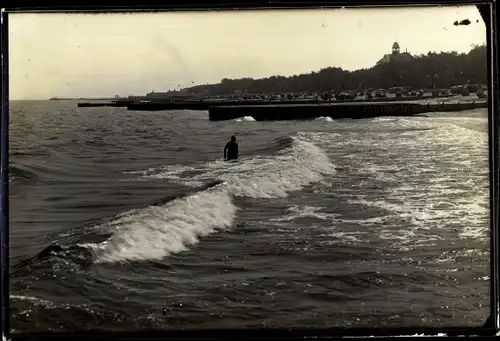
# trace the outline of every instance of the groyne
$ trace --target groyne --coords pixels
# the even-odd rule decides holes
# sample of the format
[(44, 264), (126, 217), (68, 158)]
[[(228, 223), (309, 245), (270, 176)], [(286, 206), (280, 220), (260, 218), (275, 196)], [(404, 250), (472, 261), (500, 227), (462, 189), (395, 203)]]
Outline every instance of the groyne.
[(289, 104), (295, 103), (296, 104), (310, 104), (321, 103), (316, 100), (286, 101), (272, 101), (256, 100), (230, 101), (224, 100), (226, 101), (179, 101), (165, 102), (161, 101), (141, 102), (132, 103), (126, 106), (128, 110), (141, 111), (156, 111), (179, 110), (196, 110), (205, 111), (214, 106), (228, 106), (235, 105), (239, 106), (252, 105), (265, 105), (270, 103)]
[(214, 121), (231, 120), (247, 116), (251, 116), (257, 121), (298, 120), (310, 120), (319, 117), (330, 117), (334, 119), (350, 118), (355, 119), (371, 118), (382, 116), (411, 116), (431, 112), (447, 112), (468, 110), (480, 108), (487, 108), (488, 105), (486, 101), (474, 101), (476, 102), (440, 103), (393, 102), (368, 102), (305, 104), (285, 104), (251, 105), (215, 106), (209, 108), (209, 120)]
[(124, 100), (108, 102), (89, 102), (77, 103), (78, 107), (104, 107), (108, 106), (117, 107), (127, 107), (128, 110), (139, 111), (156, 111), (179, 110), (198, 110), (205, 111), (214, 106), (229, 106), (236, 105), (240, 106), (253, 105), (260, 105), (277, 104), (281, 105), (296, 104), (313, 104), (336, 103), (351, 103), (380, 102), (389, 102), (419, 100), (416, 96), (411, 97), (397, 98), (375, 98), (366, 100), (362, 99), (350, 99), (326, 101), (315, 99), (302, 99), (280, 100), (260, 100), (256, 99), (248, 100), (214, 100), (186, 101), (177, 101), (155, 100), (148, 101), (140, 100)]
[(129, 100), (114, 100), (110, 102), (83, 102), (77, 103), (77, 107), (126, 107), (135, 101)]
[(84, 102), (82, 103), (78, 103), (77, 106), (80, 107), (126, 107), (130, 104), (126, 103), (122, 103), (110, 102), (102, 103), (94, 102), (92, 103), (88, 102)]
[[(306, 105), (332, 103), (349, 103), (380, 102), (391, 102), (400, 101), (403, 99), (389, 98), (376, 98), (368, 100), (351, 99), (339, 100), (335, 100), (327, 102), (317, 99), (303, 99), (281, 100), (239, 100), (203, 101), (170, 101), (172, 102), (162, 101), (138, 102), (130, 103), (127, 107), (128, 110), (144, 111), (183, 110), (200, 110), (205, 111), (214, 106), (237, 106), (260, 105)], [(417, 97), (409, 97), (402, 100), (417, 100)]]
[(447, 112), (469, 110), (479, 108), (487, 108), (487, 101), (483, 99), (473, 99), (453, 101), (441, 100), (438, 104), (435, 99), (405, 99), (404, 100), (388, 99), (356, 100), (337, 101), (327, 102), (320, 100), (288, 100), (266, 101), (260, 100), (226, 101), (198, 101), (164, 102), (159, 101), (149, 102), (138, 102), (130, 100), (121, 100), (109, 102), (85, 103), (78, 103), (78, 107), (98, 107), (102, 106), (125, 107), (129, 110), (148, 111), (187, 110), (201, 110), (209, 112), (210, 121), (230, 120), (246, 116), (250, 116), (257, 120), (309, 120), (318, 117), (330, 117), (334, 119), (347, 118), (368, 118), (382, 116), (409, 116), (432, 112)]

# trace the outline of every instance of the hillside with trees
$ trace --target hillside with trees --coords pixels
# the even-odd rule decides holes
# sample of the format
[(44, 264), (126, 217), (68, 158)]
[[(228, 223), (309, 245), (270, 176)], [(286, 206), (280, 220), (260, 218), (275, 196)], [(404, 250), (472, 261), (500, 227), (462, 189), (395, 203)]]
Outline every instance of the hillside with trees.
[(469, 53), (445, 52), (438, 53), (430, 52), (426, 55), (419, 55), (407, 60), (392, 60), (386, 63), (378, 64), (370, 68), (353, 71), (347, 71), (337, 67), (330, 67), (308, 73), (286, 77), (282, 76), (275, 76), (259, 79), (246, 78), (238, 79), (223, 79), (218, 84), (194, 86), (185, 90), (195, 93), (203, 93), (210, 96), (219, 95), (228, 95), (238, 91), (250, 93), (317, 92), (350, 90), (371, 88), (375, 89), (408, 86), (419, 89), (448, 88), (455, 85), (476, 84), (487, 84), (487, 51), (485, 45), (473, 47)]

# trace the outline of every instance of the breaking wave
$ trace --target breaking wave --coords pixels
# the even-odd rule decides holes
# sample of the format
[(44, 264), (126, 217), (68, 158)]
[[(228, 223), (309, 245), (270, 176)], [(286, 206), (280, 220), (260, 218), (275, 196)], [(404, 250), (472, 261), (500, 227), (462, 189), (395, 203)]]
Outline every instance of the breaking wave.
[(334, 121), (331, 117), (327, 116), (326, 117), (322, 116), (320, 117), (318, 117), (314, 120), (318, 121), (327, 122), (332, 122)]
[(246, 116), (239, 118), (235, 119), (235, 122), (255, 122), (256, 120), (251, 116)]
[(142, 177), (149, 178), (161, 178), (173, 180), (189, 185), (195, 185), (215, 180), (222, 182), (205, 190), (163, 204), (126, 212), (116, 219), (99, 227), (111, 233), (111, 237), (105, 241), (97, 244), (86, 244), (95, 252), (96, 262), (112, 262), (158, 260), (177, 252), (184, 251), (198, 242), (200, 238), (215, 232), (232, 228), (238, 208), (233, 201), (233, 197), (266, 198), (286, 197), (289, 192), (299, 190), (322, 179), (324, 175), (333, 173), (335, 168), (326, 155), (320, 148), (307, 140), (307, 136), (299, 134), (297, 136), (278, 138), (257, 151), (254, 157), (234, 163), (216, 161), (197, 166), (198, 174), (192, 175), (193, 169), (185, 166), (159, 169), (156, 173), (151, 170)]

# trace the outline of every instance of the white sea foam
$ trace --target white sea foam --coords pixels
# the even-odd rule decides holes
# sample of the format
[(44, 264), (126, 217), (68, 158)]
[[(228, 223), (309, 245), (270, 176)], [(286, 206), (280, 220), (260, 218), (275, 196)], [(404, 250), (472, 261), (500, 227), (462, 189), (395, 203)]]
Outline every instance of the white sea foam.
[(18, 295), (10, 295), (10, 299), (14, 299), (18, 300), (29, 301), (34, 303), (47, 304), (51, 302), (49, 301), (37, 298), (32, 296)]
[[(407, 143), (396, 143), (388, 145), (381, 141), (373, 140), (369, 141), (370, 145), (376, 147), (379, 153), (384, 153), (388, 158), (384, 161), (378, 158), (353, 159), (353, 170), (358, 174), (388, 183), (386, 190), (378, 196), (355, 196), (348, 198), (348, 202), (381, 209), (385, 212), (380, 220), (384, 222), (383, 228), (376, 228), (380, 239), (395, 242), (395, 246), (401, 249), (411, 249), (436, 240), (444, 240), (450, 236), (487, 241), (489, 229), (488, 218), (488, 203), (487, 136), (484, 118), (467, 118), (462, 120), (447, 118), (430, 118), (425, 120), (417, 119), (400, 119), (395, 126), (418, 129)], [(401, 226), (390, 226), (384, 225), (395, 219), (407, 222)], [(390, 163), (392, 154), (398, 163)], [(421, 179), (428, 179), (426, 183)], [(362, 144), (362, 140), (357, 141)]]
[(136, 210), (119, 218), (107, 227), (114, 230), (112, 236), (106, 241), (93, 247), (99, 262), (112, 262), (128, 260), (149, 260), (160, 259), (172, 253), (183, 251), (192, 245), (198, 242), (199, 238), (219, 230), (228, 228), (232, 225), (237, 209), (226, 190), (218, 188), (210, 191), (201, 192), (195, 195), (173, 201), (159, 207), (152, 206), (141, 210)]
[(75, 306), (68, 303), (56, 303), (48, 300), (37, 298), (37, 297), (21, 295), (11, 295), (8, 297), (12, 300), (17, 300), (29, 302), (34, 305), (41, 306), (47, 309), (62, 308), (73, 306)]
[(385, 121), (389, 122), (396, 121), (400, 118), (394, 117), (377, 117), (372, 120), (375, 122), (387, 122)]
[(304, 139), (303, 135), (294, 138), (291, 146), (272, 156), (259, 156), (239, 162), (231, 163), (220, 161), (210, 162), (198, 167), (197, 171), (203, 169), (202, 173), (187, 177), (181, 177), (186, 170), (184, 166), (175, 167), (158, 173), (143, 176), (147, 178), (159, 178), (179, 181), (188, 185), (197, 185), (215, 179), (226, 181), (225, 186), (229, 193), (236, 196), (258, 198), (286, 197), (288, 192), (299, 190), (305, 186), (318, 181), (326, 174), (331, 174), (335, 173), (335, 168), (326, 154), (314, 144)]
[(335, 121), (330, 117), (328, 116), (324, 117), (326, 116), (320, 116), (322, 117), (318, 117), (314, 120), (318, 121), (327, 122), (331, 122)]
[(256, 120), (251, 116), (246, 116), (239, 118), (235, 119), (235, 122), (255, 122)]
[(112, 236), (107, 240), (99, 244), (88, 245), (96, 254), (96, 262), (113, 262), (161, 259), (173, 253), (184, 251), (198, 242), (200, 238), (217, 231), (226, 229), (232, 226), (237, 210), (232, 200), (233, 196), (261, 198), (286, 197), (288, 192), (299, 190), (305, 186), (320, 180), (324, 175), (333, 173), (335, 169), (323, 151), (312, 143), (299, 137), (293, 138), (292, 144), (272, 157), (266, 156), (258, 157), (235, 163), (230, 163), (217, 161), (197, 166), (198, 170), (204, 169), (203, 173), (186, 178), (181, 175), (186, 171), (194, 169), (181, 166), (167, 167), (161, 170), (150, 170), (141, 174), (145, 178), (165, 178), (177, 180), (187, 184), (202, 183), (215, 179), (223, 180), (225, 182), (212, 189), (170, 202), (161, 206), (152, 206), (145, 209), (135, 210), (123, 214), (114, 221), (101, 227), (112, 232)]
[(316, 207), (305, 205), (293, 205), (287, 208), (288, 214), (281, 217), (280, 218), (270, 219), (271, 222), (289, 222), (299, 218), (314, 218), (322, 220), (331, 221), (335, 221), (339, 214), (333, 214), (322, 212), (323, 208), (321, 207)]
[[(488, 174), (487, 119), (480, 117), (434, 117), (422, 118), (373, 119), (373, 129), (378, 130), (376, 134), (352, 131), (346, 136), (337, 138), (334, 134), (321, 132), (311, 134), (312, 141), (331, 153), (334, 160), (342, 160), (343, 172), (323, 183), (315, 192), (320, 193), (326, 190), (360, 210), (371, 209), (369, 217), (364, 218), (330, 217), (331, 229), (337, 238), (329, 241), (325, 238), (324, 243), (352, 242), (367, 240), (362, 234), (369, 231), (375, 235), (369, 238), (380, 239), (386, 245), (402, 250), (409, 250), (432, 245), (441, 240), (462, 238), (485, 242), (489, 239)], [(350, 184), (353, 176), (359, 178), (356, 187), (344, 188), (342, 184)], [(301, 218), (297, 213), (280, 219)], [(346, 155), (345, 147), (357, 151)], [(352, 224), (359, 225), (358, 231), (352, 230)], [(350, 225), (349, 229), (338, 230), (346, 224)], [(301, 212), (312, 216), (310, 212)]]

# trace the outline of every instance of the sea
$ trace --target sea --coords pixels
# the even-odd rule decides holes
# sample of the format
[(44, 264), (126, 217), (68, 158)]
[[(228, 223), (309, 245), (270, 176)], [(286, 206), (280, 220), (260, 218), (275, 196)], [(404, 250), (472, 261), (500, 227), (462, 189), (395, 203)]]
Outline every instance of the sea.
[[(256, 122), (251, 116), (229, 121), (211, 122), (204, 111), (128, 111), (124, 108), (77, 108), (76, 101), (13, 101), (10, 105), (10, 325), (12, 333), (145, 330), (152, 329), (181, 330), (230, 328), (427, 327), (482, 327), (489, 314), (489, 189), (487, 109), (444, 113), (430, 113), (425, 117), (388, 117), (356, 120), (319, 117), (309, 121)], [(236, 135), (240, 153), (238, 162), (223, 161), (223, 148), (232, 135)]]

